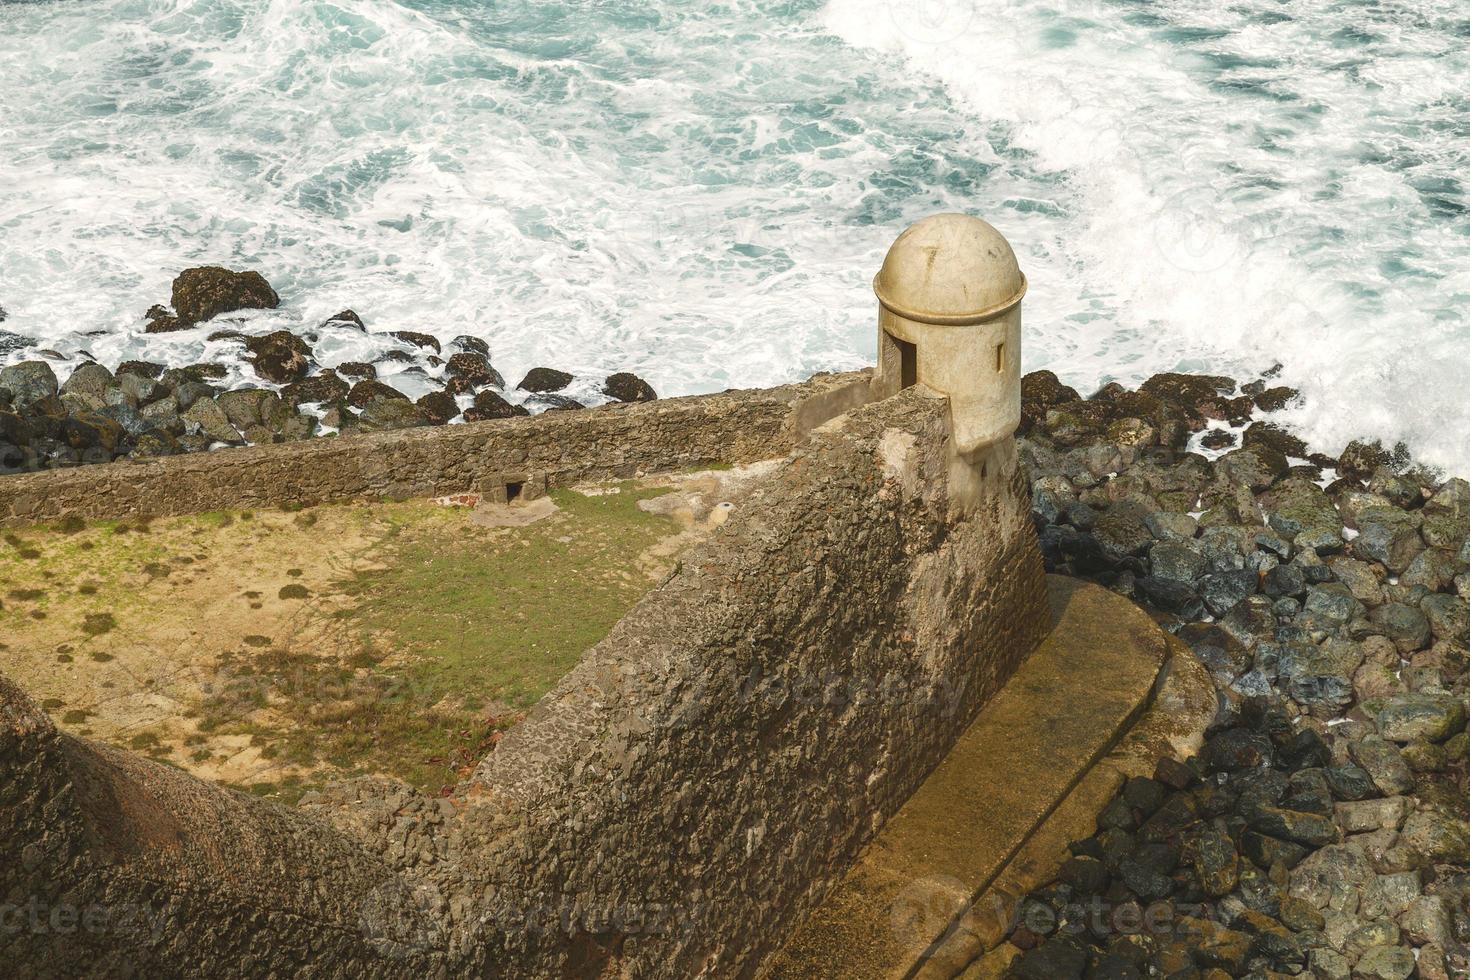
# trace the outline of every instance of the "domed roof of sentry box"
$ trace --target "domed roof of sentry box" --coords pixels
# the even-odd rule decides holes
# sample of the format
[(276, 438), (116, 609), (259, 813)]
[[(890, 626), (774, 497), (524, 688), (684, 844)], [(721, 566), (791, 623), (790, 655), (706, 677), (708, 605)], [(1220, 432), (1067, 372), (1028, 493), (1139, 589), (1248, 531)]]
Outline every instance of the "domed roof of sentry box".
[(893, 243), (873, 284), (880, 303), (898, 316), (922, 322), (958, 325), (983, 322), (1004, 314), (1022, 299), (1028, 284), (1006, 239), (986, 221), (965, 214), (947, 213), (925, 217), (907, 228)]

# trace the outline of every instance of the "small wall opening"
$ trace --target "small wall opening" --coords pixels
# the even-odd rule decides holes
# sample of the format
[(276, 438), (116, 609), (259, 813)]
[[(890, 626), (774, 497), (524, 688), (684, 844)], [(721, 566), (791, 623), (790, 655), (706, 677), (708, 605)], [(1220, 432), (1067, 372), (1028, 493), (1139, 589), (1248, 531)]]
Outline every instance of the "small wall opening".
[(506, 482), (505, 487), (507, 504), (514, 502), (522, 495), (524, 485), (523, 482)]
[(911, 387), (917, 383), (917, 349), (915, 344), (890, 336), (899, 356), (899, 369), (900, 389)]
[(1005, 344), (1002, 342), (995, 347), (995, 369), (998, 374), (1004, 370), (1004, 356)]

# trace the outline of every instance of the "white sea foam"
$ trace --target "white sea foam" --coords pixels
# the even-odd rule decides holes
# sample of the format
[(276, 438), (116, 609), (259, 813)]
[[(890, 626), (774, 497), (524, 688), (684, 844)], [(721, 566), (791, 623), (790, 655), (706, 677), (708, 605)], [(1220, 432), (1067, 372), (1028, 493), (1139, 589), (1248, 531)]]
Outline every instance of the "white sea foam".
[[(1160, 0), (1145, 7), (1080, 0), (739, 0), (714, 7), (663, 0), (570, 4), (531, 0), (76, 0), (0, 7), (0, 304), (12, 313), (5, 325), (64, 353), (188, 363), (232, 348), (204, 341), (218, 325), (160, 338), (141, 334), (141, 317), (182, 267), (205, 262), (260, 269), (284, 297), (281, 311), (244, 317), (245, 330), (308, 329), (350, 306), (374, 329), (483, 336), (511, 386), (528, 367), (546, 363), (578, 374), (574, 396), (592, 396), (602, 374), (634, 369), (667, 394), (769, 384), (866, 363), (874, 355), (870, 275), (904, 223), (936, 209), (982, 213), (1011, 237), (1029, 274), (1026, 367), (1050, 367), (1081, 389), (1168, 369), (1252, 372), (1278, 361), (1309, 397), (1292, 419), (1317, 446), (1332, 451), (1354, 435), (1407, 439), (1426, 460), (1470, 471), (1470, 404), (1459, 396), (1470, 285), (1470, 222), (1458, 177), (1468, 162), (1466, 21), (1453, 0), (1377, 3)], [(396, 343), (331, 329), (317, 343), (322, 363), (374, 359)]]
[[(1422, 459), (1462, 471), (1470, 469), (1470, 402), (1462, 397), (1470, 300), (1470, 218), (1460, 177), (1470, 159), (1468, 22), (1460, 5), (1442, 0), (1367, 5), (1317, 0), (1291, 4), (1161, 0), (1146, 7), (1076, 1), (1052, 5), (996, 0), (832, 0), (825, 13), (832, 30), (855, 44), (900, 55), (910, 69), (937, 77), (970, 113), (1006, 122), (1015, 140), (1044, 166), (1066, 171), (1068, 219), (1060, 226), (1005, 228), (1031, 255), (1055, 258), (1031, 276), (1057, 289), (1028, 303), (1031, 366), (1047, 365), (1087, 386), (1108, 379), (1134, 381), (1161, 368), (1248, 372), (1278, 362), (1308, 397), (1291, 419), (1310, 440), (1330, 452), (1357, 435), (1408, 440)], [(1087, 297), (1098, 300), (1098, 318), (1078, 325), (1056, 315)]]

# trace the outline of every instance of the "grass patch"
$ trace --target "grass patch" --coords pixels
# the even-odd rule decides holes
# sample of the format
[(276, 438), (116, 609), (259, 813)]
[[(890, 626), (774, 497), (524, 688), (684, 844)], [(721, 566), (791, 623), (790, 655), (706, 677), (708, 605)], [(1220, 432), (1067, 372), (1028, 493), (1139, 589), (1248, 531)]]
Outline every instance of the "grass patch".
[(110, 613), (86, 614), (82, 626), (83, 632), (90, 636), (98, 636), (111, 632), (116, 626), (115, 617)]

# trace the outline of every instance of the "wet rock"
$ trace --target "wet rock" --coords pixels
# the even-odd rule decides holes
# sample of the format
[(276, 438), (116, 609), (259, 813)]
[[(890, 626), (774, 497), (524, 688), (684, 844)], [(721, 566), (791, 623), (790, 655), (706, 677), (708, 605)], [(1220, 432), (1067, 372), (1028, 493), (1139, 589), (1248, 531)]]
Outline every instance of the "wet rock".
[(1160, 579), (1192, 586), (1204, 575), (1208, 567), (1206, 559), (1192, 543), (1181, 541), (1165, 541), (1154, 546), (1149, 553), (1149, 561), (1152, 574)]
[(321, 370), (315, 375), (285, 386), (281, 393), (284, 400), (291, 405), (333, 402), (347, 398), (351, 387), (331, 368)]
[(634, 374), (626, 372), (620, 372), (611, 375), (606, 379), (602, 390), (604, 395), (616, 401), (625, 402), (646, 402), (656, 400), (657, 396), (652, 386)]
[(1408, 940), (1416, 946), (1431, 944), (1443, 948), (1452, 938), (1450, 909), (1445, 899), (1438, 895), (1416, 895), (1411, 898), (1408, 906), (1398, 919), (1398, 923)]
[(60, 392), (64, 395), (70, 394), (83, 395), (96, 400), (101, 403), (109, 389), (115, 385), (115, 379), (112, 373), (102, 365), (94, 363), (87, 363), (78, 367), (59, 388)]
[(1254, 769), (1270, 764), (1273, 757), (1273, 748), (1271, 742), (1264, 734), (1243, 728), (1231, 728), (1212, 735), (1205, 743), (1200, 752), (1200, 759), (1213, 771), (1228, 773)]
[(1348, 477), (1356, 479), (1366, 479), (1381, 466), (1389, 466), (1403, 461), (1392, 452), (1383, 448), (1379, 442), (1352, 441), (1339, 456), (1339, 472)]
[(1012, 962), (1009, 975), (1014, 980), (1081, 980), (1088, 963), (1087, 950), (1080, 942), (1069, 936), (1062, 935), (1054, 937), (1023, 953)]
[(432, 422), (419, 407), (400, 395), (399, 397), (376, 397), (369, 401), (362, 411), (358, 419), (358, 424), (361, 431), (368, 432), (392, 430), (417, 427), (428, 425)]
[(0, 387), (11, 392), (15, 405), (24, 408), (40, 400), (58, 394), (59, 384), (52, 367), (44, 361), (29, 360), (0, 369)]
[(1470, 603), (1457, 596), (1434, 594), (1425, 597), (1420, 603), (1420, 610), (1428, 617), (1433, 638), (1461, 645), (1470, 645)]
[(1345, 832), (1351, 834), (1369, 832), (1385, 828), (1398, 830), (1413, 807), (1412, 801), (1409, 797), (1396, 796), (1387, 798), (1338, 803), (1335, 809), (1337, 820)]
[(1398, 602), (1391, 602), (1373, 609), (1369, 614), (1370, 621), (1379, 627), (1387, 638), (1392, 641), (1399, 652), (1405, 656), (1428, 646), (1432, 634), (1428, 618), (1417, 608)]
[(231, 444), (238, 443), (241, 439), (239, 432), (230, 422), (225, 413), (216, 402), (207, 398), (202, 398), (195, 401), (181, 416), (185, 424), (185, 433), (192, 435), (201, 435), (213, 442)]
[(176, 437), (161, 429), (150, 429), (136, 436), (129, 455), (136, 458), (149, 458), (179, 455), (184, 451)]
[(1216, 429), (1208, 432), (1201, 438), (1200, 445), (1206, 449), (1219, 450), (1234, 448), (1239, 440), (1233, 432), (1227, 429)]
[(1412, 774), (1396, 746), (1378, 736), (1369, 736), (1348, 746), (1352, 761), (1368, 773), (1378, 791), (1386, 796), (1401, 795), (1412, 791), (1414, 783)]
[(366, 331), (365, 324), (359, 315), (351, 309), (346, 309), (326, 319), (320, 327), (324, 328), (329, 326), (348, 327), (353, 327), (359, 330)]
[(279, 384), (288, 384), (305, 378), (310, 368), (311, 349), (303, 340), (285, 329), (258, 337), (247, 338), (246, 344), (255, 372), (264, 379)]
[(1250, 826), (1259, 833), (1311, 847), (1319, 847), (1336, 842), (1338, 838), (1338, 830), (1332, 819), (1319, 814), (1284, 809), (1268, 806), (1257, 808), (1249, 817)]
[(1167, 404), (1208, 419), (1242, 421), (1249, 417), (1251, 405), (1249, 398), (1231, 398), (1237, 384), (1229, 377), (1160, 372), (1147, 380), (1139, 388), (1139, 392), (1153, 397)]
[(375, 379), (377, 375), (376, 368), (371, 364), (364, 362), (345, 362), (338, 365), (335, 370), (341, 377), (353, 379)]
[(1222, 827), (1212, 826), (1203, 830), (1194, 839), (1188, 851), (1196, 875), (1206, 895), (1216, 898), (1223, 897), (1234, 890), (1239, 880), (1239, 855), (1229, 834)]
[(419, 348), (432, 350), (436, 354), (441, 353), (441, 345), (437, 338), (425, 333), (403, 330), (390, 332), (390, 336)]
[(128, 396), (128, 403), (136, 407), (147, 406), (171, 394), (171, 389), (160, 382), (136, 374), (128, 373), (117, 377), (116, 387)]
[(126, 374), (132, 374), (155, 380), (160, 378), (165, 369), (164, 365), (152, 362), (137, 360), (131, 360), (120, 363), (114, 374), (119, 377)]
[(369, 379), (360, 381), (353, 385), (345, 399), (352, 407), (361, 409), (366, 407), (373, 400), (379, 398), (409, 401), (408, 397), (394, 388), (379, 381)]
[(545, 367), (537, 367), (531, 369), (525, 376), (517, 387), (521, 390), (537, 393), (555, 392), (564, 389), (573, 379), (572, 374)]
[(1335, 529), (1342, 524), (1337, 511), (1329, 497), (1311, 481), (1292, 478), (1283, 481), (1262, 498), (1262, 505), (1268, 525), (1290, 539), (1310, 528), (1326, 528)]
[(275, 393), (259, 389), (241, 389), (221, 393), (216, 400), (216, 404), (224, 413), (229, 423), (242, 433), (261, 428), (279, 433), (291, 411)]
[(479, 353), (462, 351), (451, 356), (445, 366), (446, 375), (475, 387), (490, 385), (500, 388), (504, 387), (503, 378), (490, 364), (485, 355)]
[(223, 314), (243, 309), (276, 309), (279, 305), (279, 297), (262, 276), (255, 271), (235, 272), (219, 266), (189, 268), (173, 280), (171, 304), (175, 315), (174, 328), (181, 329)]
[(1282, 410), (1298, 398), (1300, 393), (1296, 389), (1285, 386), (1276, 386), (1267, 389), (1253, 396), (1256, 407), (1265, 412), (1274, 412)]
[(457, 403), (453, 397), (444, 392), (431, 392), (418, 399), (415, 403), (431, 424), (438, 425), (446, 424), (461, 413)]
[(580, 410), (586, 407), (583, 403), (569, 397), (551, 393), (535, 394), (528, 400), (528, 404), (538, 407), (546, 411), (565, 411)]
[(1425, 546), (1415, 526), (1407, 521), (1370, 520), (1360, 523), (1360, 534), (1352, 543), (1353, 554), (1361, 558), (1380, 563), (1393, 572), (1398, 573), (1405, 571)]
[[(472, 409), (466, 411), (466, 419), (472, 421), (515, 417), (529, 415), (528, 410), (518, 405), (511, 404), (496, 392), (489, 390), (483, 390), (475, 395)], [(474, 418), (469, 414), (474, 411)]]
[(1412, 951), (1406, 948), (1397, 946), (1377, 946), (1366, 950), (1353, 968), (1353, 980), (1407, 980), (1414, 975), (1416, 961)]
[(1401, 832), (1401, 842), (1421, 865), (1436, 864), (1470, 864), (1470, 825), (1452, 816), (1428, 809), (1412, 813), (1406, 820)]
[(1201, 579), (1198, 588), (1199, 594), (1211, 612), (1217, 616), (1223, 616), (1243, 600), (1255, 593), (1259, 581), (1256, 573), (1245, 569), (1208, 575)]
[(1279, 864), (1289, 870), (1294, 867), (1310, 853), (1310, 849), (1304, 845), (1282, 840), (1254, 831), (1248, 831), (1241, 834), (1240, 853), (1258, 867), (1264, 869), (1269, 869)]
[(1080, 401), (1081, 397), (1076, 390), (1062, 383), (1052, 371), (1038, 371), (1025, 374), (1021, 380), (1022, 419), (1019, 432), (1023, 435), (1045, 420), (1049, 411), (1057, 405)]
[(489, 345), (483, 339), (467, 335), (456, 336), (449, 345), (459, 351), (478, 354), (488, 359), (490, 355)]
[(1252, 937), (1243, 932), (1233, 930), (1213, 921), (1181, 915), (1178, 922), (1180, 932), (1192, 948), (1195, 961), (1202, 967), (1218, 967), (1234, 975), (1242, 973), (1253, 948)]
[(1388, 700), (1378, 714), (1376, 720), (1381, 736), (1396, 742), (1404, 743), (1417, 739), (1423, 739), (1433, 742), (1441, 742), (1462, 731), (1465, 726), (1466, 715), (1464, 703), (1457, 697), (1449, 694), (1423, 693), (1399, 694)]

